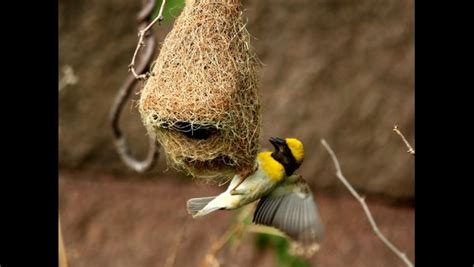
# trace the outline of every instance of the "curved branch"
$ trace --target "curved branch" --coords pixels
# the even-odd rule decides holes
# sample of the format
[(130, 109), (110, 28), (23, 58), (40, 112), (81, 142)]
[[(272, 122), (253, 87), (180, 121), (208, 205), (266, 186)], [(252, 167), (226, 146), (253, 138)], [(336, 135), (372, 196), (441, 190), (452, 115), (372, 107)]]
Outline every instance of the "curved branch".
[[(113, 133), (114, 143), (118, 153), (125, 164), (132, 169), (138, 172), (144, 172), (151, 168), (159, 156), (158, 149), (154, 138), (150, 135), (148, 153), (145, 159), (142, 161), (135, 159), (132, 155), (126, 138), (119, 126), (120, 115), (126, 102), (129, 98), (133, 89), (134, 89), (137, 81), (133, 75), (129, 74), (123, 85), (120, 88), (117, 94), (111, 109), (110, 117), (110, 121)], [(140, 73), (144, 72), (150, 66), (154, 50), (156, 46), (156, 42), (152, 35), (147, 35), (145, 39), (141, 38), (143, 45), (146, 49), (140, 54), (136, 69)], [(154, 0), (144, 1), (144, 6), (137, 17), (142, 19), (138, 28), (142, 29), (148, 24), (155, 2)], [(136, 56), (137, 50), (134, 56)]]
[(144, 2), (143, 7), (139, 12), (137, 16), (138, 23), (139, 22), (146, 21), (149, 16), (151, 16), (152, 13), (155, 6), (156, 1), (154, 0), (149, 0)]

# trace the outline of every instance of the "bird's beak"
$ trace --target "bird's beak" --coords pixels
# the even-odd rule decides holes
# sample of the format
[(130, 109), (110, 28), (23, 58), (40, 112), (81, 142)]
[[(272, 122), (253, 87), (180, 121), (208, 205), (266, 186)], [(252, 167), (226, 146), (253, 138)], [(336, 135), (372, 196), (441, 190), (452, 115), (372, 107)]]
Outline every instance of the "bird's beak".
[(279, 147), (284, 146), (286, 142), (285, 141), (284, 139), (276, 137), (271, 137), (269, 140), (272, 145), (273, 145), (278, 151)]

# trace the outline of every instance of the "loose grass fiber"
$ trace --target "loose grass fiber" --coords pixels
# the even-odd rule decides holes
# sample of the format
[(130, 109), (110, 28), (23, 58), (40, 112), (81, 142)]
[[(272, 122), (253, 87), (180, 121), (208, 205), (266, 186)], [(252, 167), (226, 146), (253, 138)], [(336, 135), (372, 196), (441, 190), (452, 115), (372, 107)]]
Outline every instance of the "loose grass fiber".
[[(141, 92), (139, 107), (142, 120), (149, 134), (153, 134), (166, 153), (169, 164), (194, 176), (209, 181), (219, 181), (239, 172), (245, 172), (253, 168), (257, 152), (261, 126), (260, 119), (260, 104), (256, 68), (259, 62), (250, 46), (250, 36), (245, 27), (242, 17), (239, 0), (188, 0), (182, 13), (176, 20), (173, 28), (164, 40), (158, 57), (151, 70), (152, 75), (147, 81)], [(204, 137), (193, 138), (192, 133), (205, 131)]]

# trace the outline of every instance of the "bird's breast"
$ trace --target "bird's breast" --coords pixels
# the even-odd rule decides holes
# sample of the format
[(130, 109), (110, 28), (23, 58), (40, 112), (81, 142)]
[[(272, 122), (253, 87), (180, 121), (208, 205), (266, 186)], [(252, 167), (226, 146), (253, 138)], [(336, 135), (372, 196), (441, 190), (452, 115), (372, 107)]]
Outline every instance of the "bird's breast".
[(265, 176), (273, 182), (280, 182), (285, 176), (285, 170), (283, 165), (277, 161), (271, 156), (271, 152), (263, 152), (258, 154), (259, 169), (263, 172)]

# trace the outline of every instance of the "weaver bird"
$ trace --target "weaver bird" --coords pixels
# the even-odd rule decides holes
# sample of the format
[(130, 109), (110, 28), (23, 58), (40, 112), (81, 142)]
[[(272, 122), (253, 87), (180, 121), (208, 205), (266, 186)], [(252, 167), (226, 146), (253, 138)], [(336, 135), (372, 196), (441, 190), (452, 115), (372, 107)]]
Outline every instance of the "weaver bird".
[(235, 175), (231, 181), (226, 191), (217, 196), (197, 198), (193, 198), (187, 201), (187, 210), (194, 218), (206, 215), (217, 210), (231, 210), (236, 209), (260, 199), (253, 216), (253, 223), (275, 227), (297, 241), (310, 242), (319, 242), (322, 232), (322, 226), (317, 206), (309, 186), (300, 175), (294, 174), (304, 160), (304, 146), (297, 138), (271, 138), (270, 142), (274, 147), (274, 151), (262, 152), (258, 154), (256, 162), (256, 171), (243, 181), (239, 175)]

